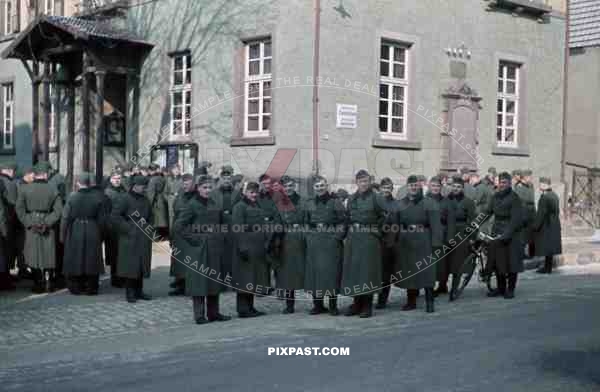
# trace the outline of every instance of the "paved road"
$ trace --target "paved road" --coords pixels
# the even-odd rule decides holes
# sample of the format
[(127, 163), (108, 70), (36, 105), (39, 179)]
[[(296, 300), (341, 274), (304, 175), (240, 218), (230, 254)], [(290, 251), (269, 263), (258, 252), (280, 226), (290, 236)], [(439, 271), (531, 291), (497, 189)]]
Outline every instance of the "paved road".
[[(260, 299), (257, 304), (271, 313), (261, 318), (200, 326), (191, 323), (191, 305), (187, 299), (162, 297), (150, 302), (131, 305), (124, 303), (121, 292), (115, 291), (96, 298), (76, 297), (58, 294), (0, 308), (0, 390), (5, 391), (287, 391), (564, 391), (600, 391), (600, 313), (600, 272), (596, 266), (587, 268), (563, 269), (562, 275), (542, 276), (531, 273), (523, 274), (515, 300), (481, 298), (484, 290), (476, 284), (469, 288), (459, 302), (449, 304), (445, 298), (437, 302), (437, 313), (429, 315), (420, 310), (408, 313), (398, 311), (404, 299), (395, 289), (391, 309), (377, 312), (373, 319), (320, 316), (309, 316), (303, 313), (290, 316), (278, 315), (283, 303), (270, 299)], [(350, 347), (350, 356), (268, 356), (267, 347)], [(226, 294), (224, 310), (233, 311), (233, 295)], [(302, 313), (309, 308), (305, 300), (300, 306)]]

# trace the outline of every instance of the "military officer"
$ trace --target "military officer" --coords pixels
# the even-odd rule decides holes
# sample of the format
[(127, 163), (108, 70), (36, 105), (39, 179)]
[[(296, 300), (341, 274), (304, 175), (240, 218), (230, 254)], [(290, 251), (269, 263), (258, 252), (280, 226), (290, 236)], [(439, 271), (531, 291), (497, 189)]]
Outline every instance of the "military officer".
[(19, 219), (26, 229), (24, 248), (25, 263), (35, 271), (33, 291), (37, 293), (54, 291), (55, 285), (56, 251), (56, 239), (53, 227), (60, 221), (63, 205), (58, 191), (55, 186), (48, 183), (48, 173), (51, 167), (47, 162), (39, 162), (34, 169), (34, 179), (33, 183), (21, 186), (18, 193), (16, 212)]
[(353, 296), (353, 303), (346, 312), (346, 316), (358, 315), (362, 318), (367, 318), (372, 316), (373, 291), (381, 290), (382, 282), (381, 248), (382, 234), (382, 228), (385, 218), (385, 210), (380, 204), (375, 193), (371, 189), (370, 175), (367, 171), (360, 169), (355, 176), (357, 190), (349, 199), (347, 216), (349, 227), (344, 248), (344, 262), (342, 270), (342, 286), (345, 295)]
[(469, 247), (470, 241), (477, 238), (477, 233), (475, 221), (477, 216), (475, 202), (471, 199), (467, 198), (464, 193), (464, 183), (462, 178), (458, 177), (453, 179), (453, 191), (451, 197), (451, 205), (452, 217), (449, 222), (448, 229), (448, 238), (454, 240), (454, 245), (451, 252), (445, 257), (449, 258), (449, 271), (452, 275), (452, 288), (450, 292), (450, 301), (454, 301), (462, 276), (463, 264), (470, 252)]
[[(178, 254), (186, 255), (185, 249), (186, 245), (182, 238), (182, 234), (172, 225), (170, 234), (171, 246), (173, 251), (171, 259), (170, 275), (174, 277), (174, 281), (170, 285), (174, 290), (168, 293), (172, 296), (185, 295), (185, 284), (186, 266), (183, 262), (182, 257)], [(196, 185), (192, 174), (187, 173), (182, 176), (183, 182), (173, 204), (173, 224), (179, 216), (196, 195)]]
[(157, 232), (164, 238), (168, 236), (169, 219), (168, 214), (168, 204), (165, 192), (166, 185), (166, 181), (162, 174), (158, 165), (152, 164), (149, 168), (149, 181), (147, 189), (147, 195), (153, 210), (153, 220), (152, 225)]
[(134, 165), (128, 162), (123, 165), (123, 170), (121, 178), (121, 184), (126, 193), (127, 192), (128, 192), (131, 186), (131, 182), (133, 174)]
[(550, 178), (541, 177), (539, 186), (541, 194), (538, 202), (538, 206), (535, 218), (532, 226), (535, 242), (535, 246), (536, 256), (542, 256), (545, 258), (544, 265), (536, 271), (539, 273), (551, 273), (553, 265), (553, 256), (562, 253), (560, 213), (560, 205), (558, 195), (552, 190)]
[(535, 255), (530, 251), (534, 250), (529, 247), (532, 232), (531, 228), (535, 215), (535, 191), (532, 185), (526, 181), (527, 176), (531, 174), (531, 170), (519, 170), (514, 172), (514, 184), (513, 188), (515, 193), (518, 195), (521, 200), (523, 211), (523, 230), (521, 230), (522, 240), (523, 245), (528, 247), (528, 257), (532, 257)]
[(175, 199), (177, 195), (181, 190), (182, 184), (182, 179), (181, 170), (178, 164), (176, 164), (171, 167), (169, 175), (166, 178), (166, 184), (165, 193), (167, 200), (168, 206), (169, 224), (169, 228), (172, 228), (174, 220), (173, 211), (173, 207)]
[[(15, 267), (15, 263), (18, 255), (17, 236), (17, 232), (19, 224), (15, 209), (17, 197), (17, 184), (15, 178), (15, 173), (16, 165), (13, 163), (5, 163), (0, 165), (0, 203), (2, 203), (5, 210), (4, 218), (7, 231), (2, 244), (6, 265), (6, 270), (0, 277), (0, 289), (13, 289), (14, 287), (11, 281), (9, 271)], [(22, 266), (19, 266), (19, 273), (23, 274)]]
[(144, 230), (152, 221), (152, 207), (146, 196), (146, 188), (148, 184), (148, 178), (141, 176), (133, 177), (131, 190), (124, 196), (116, 199), (117, 203), (111, 207), (111, 220), (119, 233), (119, 243), (117, 267), (117, 275), (126, 280), (126, 300), (133, 303), (139, 300), (151, 300), (150, 296), (143, 292), (143, 279), (151, 277), (152, 240)]
[[(485, 181), (481, 181), (480, 177), (478, 173), (473, 173), (472, 178), (474, 193), (475, 212), (477, 216), (485, 213), (493, 195), (493, 187), (490, 187)], [(489, 233), (491, 226), (491, 220), (484, 220), (480, 228), (482, 230), (487, 233)]]
[[(111, 227), (107, 226), (105, 232), (104, 232), (106, 265), (109, 265), (111, 270), (111, 286), (120, 288), (124, 287), (124, 283), (121, 278), (117, 275), (117, 268), (119, 244), (119, 232)], [(124, 197), (127, 192), (122, 184), (123, 179), (121, 171), (115, 168), (111, 173), (109, 183), (104, 192), (109, 199), (110, 204), (110, 208), (118, 203), (118, 199)], [(110, 216), (106, 219), (110, 221)]]
[(299, 290), (304, 287), (305, 271), (305, 237), (303, 227), (304, 216), (303, 203), (300, 196), (297, 192), (297, 182), (292, 178), (288, 176), (283, 176), (281, 182), (285, 192), (285, 196), (280, 203), (279, 207), (279, 211), (283, 227), (283, 235), (281, 239), (281, 250), (280, 259), (281, 263), (277, 271), (277, 279), (276, 283), (279, 290), (279, 294), (286, 299), (286, 306), (283, 312), (285, 314), (294, 313), (295, 297), (295, 290)]
[(235, 234), (235, 247), (233, 263), (233, 277), (234, 287), (238, 290), (236, 304), (238, 314), (240, 318), (256, 317), (266, 314), (254, 308), (254, 300), (255, 294), (266, 294), (270, 283), (270, 274), (266, 260), (272, 237), (269, 228), (271, 217), (267, 211), (260, 207), (258, 200), (259, 184), (255, 182), (248, 182), (243, 189), (243, 198), (233, 207), (232, 227)]
[(434, 304), (433, 289), (436, 279), (435, 261), (442, 256), (432, 255), (433, 249), (442, 247), (442, 238), (443, 234), (439, 209), (430, 199), (424, 198), (422, 191), (418, 185), (417, 176), (412, 175), (407, 178), (408, 194), (404, 199), (399, 201), (397, 212), (390, 216), (389, 222), (396, 225), (399, 229), (396, 234), (395, 249), (396, 260), (395, 277), (398, 282), (399, 287), (407, 289), (407, 302), (401, 310), (411, 310), (416, 309), (416, 303), (417, 293), (420, 288), (425, 288), (426, 302), (426, 312), (434, 312)]
[[(281, 220), (279, 212), (278, 205), (283, 201), (281, 185), (278, 181), (273, 179), (267, 174), (262, 174), (259, 179), (261, 189), (257, 201), (259, 206), (264, 210), (269, 223), (274, 227), (281, 224)], [(282, 233), (271, 233), (270, 247), (267, 253), (267, 263), (270, 275), (273, 273), (276, 280), (276, 272), (280, 263), (280, 250)], [(270, 288), (269, 294), (273, 291)]]
[(495, 270), (498, 282), (498, 288), (487, 295), (491, 297), (502, 295), (507, 299), (514, 298), (514, 293), (516, 286), (518, 273), (524, 271), (523, 256), (523, 245), (522, 238), (523, 222), (522, 218), (523, 210), (521, 199), (511, 188), (511, 174), (504, 172), (499, 175), (498, 191), (494, 195), (488, 208), (487, 215), (493, 216), (494, 220), (492, 228), (492, 235), (497, 236), (497, 240), (492, 242), (489, 251), (490, 268)]
[(329, 313), (334, 316), (339, 314), (337, 303), (337, 299), (340, 288), (343, 257), (343, 241), (346, 229), (345, 220), (345, 208), (342, 200), (334, 194), (329, 192), (327, 179), (322, 176), (315, 176), (312, 181), (313, 185), (314, 196), (308, 199), (304, 206), (304, 221), (307, 225), (306, 238), (306, 261), (304, 287), (306, 293), (313, 296), (313, 307), (310, 313), (314, 315), (326, 312), (327, 308), (323, 305), (324, 297), (329, 296)]
[(69, 281), (68, 288), (72, 294), (77, 295), (84, 293), (88, 295), (97, 295), (99, 286), (99, 275), (105, 272), (102, 257), (102, 235), (106, 224), (107, 212), (104, 193), (93, 191), (93, 179), (91, 173), (82, 173), (77, 176), (76, 185), (78, 190), (69, 196), (65, 205), (60, 226), (60, 239), (64, 244), (64, 263), (63, 272)]
[[(439, 176), (435, 176), (430, 179), (429, 187), (430, 191), (426, 196), (439, 210), (440, 218), (440, 222), (442, 229), (442, 238), (443, 244), (446, 244), (448, 240), (448, 226), (453, 223), (454, 215), (454, 210), (450, 198), (451, 194), (446, 197), (442, 195), (442, 183)], [(436, 270), (438, 285), (437, 289), (434, 292), (434, 296), (448, 293), (447, 283), (450, 270), (450, 257), (447, 255), (438, 259), (435, 266)], [(433, 249), (434, 254), (439, 248)]]
[[(56, 241), (56, 259), (55, 280), (55, 289), (61, 289), (66, 287), (66, 280), (63, 274), (63, 260), (64, 252), (63, 245), (60, 241)], [(67, 196), (66, 181), (64, 176), (57, 170), (50, 166), (50, 169), (48, 183), (54, 186), (59, 193), (63, 206), (65, 205)], [(55, 230), (57, 237), (60, 229), (60, 221), (58, 221), (51, 230)]]
[[(221, 168), (220, 177), (216, 188), (211, 193), (211, 198), (214, 202), (223, 211), (223, 224), (230, 227), (232, 220), (232, 211), (235, 204), (241, 200), (241, 193), (239, 189), (235, 189), (232, 180), (234, 173), (233, 167), (226, 165)], [(228, 230), (225, 234), (225, 248), (223, 256), (223, 267), (224, 275), (232, 275), (233, 248), (234, 240), (232, 230)]]
[[(174, 224), (176, 232), (181, 233), (182, 241), (186, 242), (184, 257), (189, 258), (192, 262), (191, 266), (185, 272), (185, 290), (187, 295), (192, 297), (194, 318), (197, 324), (204, 324), (208, 322), (230, 320), (230, 316), (225, 316), (219, 312), (219, 294), (224, 290), (223, 281), (218, 279), (222, 274), (222, 259), (224, 243), (224, 238), (221, 232), (222, 218), (222, 211), (209, 196), (213, 186), (214, 181), (210, 176), (200, 175), (197, 181), (197, 191), (182, 208), (175, 219)], [(209, 269), (208, 273), (199, 270), (193, 265), (199, 265)]]
[[(382, 309), (386, 308), (391, 288), (391, 277), (394, 272), (394, 257), (393, 242), (387, 241), (383, 243), (381, 260), (382, 262), (382, 288), (377, 297), (376, 309)], [(391, 179), (386, 177), (382, 179), (380, 184), (381, 194), (379, 201), (387, 216), (393, 213), (396, 207), (396, 201), (393, 196), (393, 189), (394, 185)], [(385, 226), (384, 229), (384, 236), (391, 227)]]

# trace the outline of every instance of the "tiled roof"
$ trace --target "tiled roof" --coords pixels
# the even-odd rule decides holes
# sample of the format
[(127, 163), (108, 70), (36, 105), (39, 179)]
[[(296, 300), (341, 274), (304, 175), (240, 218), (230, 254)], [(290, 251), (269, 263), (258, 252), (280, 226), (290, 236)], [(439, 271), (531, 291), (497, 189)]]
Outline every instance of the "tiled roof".
[(570, 0), (569, 11), (570, 16), (569, 21), (570, 25), (569, 32), (569, 48), (596, 46), (600, 46), (600, 0)]
[(117, 28), (106, 22), (90, 20), (76, 17), (52, 16), (44, 16), (42, 19), (56, 26), (64, 29), (76, 36), (85, 36), (100, 38), (129, 41), (142, 43), (146, 43), (129, 31)]

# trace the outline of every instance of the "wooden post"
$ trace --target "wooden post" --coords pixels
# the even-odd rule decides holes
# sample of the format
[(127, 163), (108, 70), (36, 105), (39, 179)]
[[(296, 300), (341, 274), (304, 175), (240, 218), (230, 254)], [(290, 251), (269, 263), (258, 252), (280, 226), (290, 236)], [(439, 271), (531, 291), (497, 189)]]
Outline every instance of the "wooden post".
[(51, 103), (50, 98), (50, 70), (51, 64), (47, 60), (44, 64), (44, 71), (42, 81), (43, 85), (42, 108), (42, 123), (40, 135), (41, 147), (41, 159), (44, 161), (49, 161), (49, 143), (50, 111), (50, 107)]
[(73, 190), (74, 168), (74, 155), (75, 133), (75, 85), (72, 81), (67, 88), (68, 105), (67, 110), (67, 179), (67, 183), (70, 190)]
[(97, 114), (95, 123), (96, 139), (96, 184), (101, 185), (103, 181), (103, 137), (104, 101), (104, 89), (106, 72), (103, 70), (98, 70), (95, 72), (96, 80), (96, 98)]
[(55, 109), (54, 116), (54, 122), (56, 154), (56, 170), (60, 172), (61, 160), (61, 119), (62, 109), (61, 102), (62, 92), (64, 88), (63, 84), (56, 83), (56, 79), (53, 85), (53, 89), (54, 93), (51, 99)]
[(89, 102), (90, 94), (90, 79), (87, 70), (89, 63), (89, 57), (85, 51), (83, 54), (83, 74), (82, 97), (82, 115), (83, 119), (82, 150), (82, 171), (89, 172), (90, 168), (90, 106)]

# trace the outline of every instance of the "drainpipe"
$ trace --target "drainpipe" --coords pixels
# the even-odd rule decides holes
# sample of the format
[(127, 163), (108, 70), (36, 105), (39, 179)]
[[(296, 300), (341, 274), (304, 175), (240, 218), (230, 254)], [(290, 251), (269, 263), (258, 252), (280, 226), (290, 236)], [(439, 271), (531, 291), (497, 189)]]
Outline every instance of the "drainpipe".
[(315, 23), (314, 30), (314, 42), (313, 65), (313, 130), (313, 147), (313, 169), (316, 175), (320, 173), (319, 154), (318, 156), (319, 142), (319, 87), (316, 79), (319, 77), (319, 57), (320, 49), (319, 51), (320, 39), (320, 14), (321, 10), (320, 5), (320, 0), (314, 0), (314, 19)]
[(564, 74), (563, 79), (563, 116), (561, 142), (561, 167), (560, 180), (564, 185), (563, 198), (563, 212), (566, 213), (567, 208), (568, 190), (566, 178), (566, 162), (567, 130), (568, 98), (568, 77), (569, 55), (570, 54), (569, 45), (570, 8), (569, 5), (570, 1), (568, 0), (566, 4), (565, 42), (564, 63), (563, 70)]

